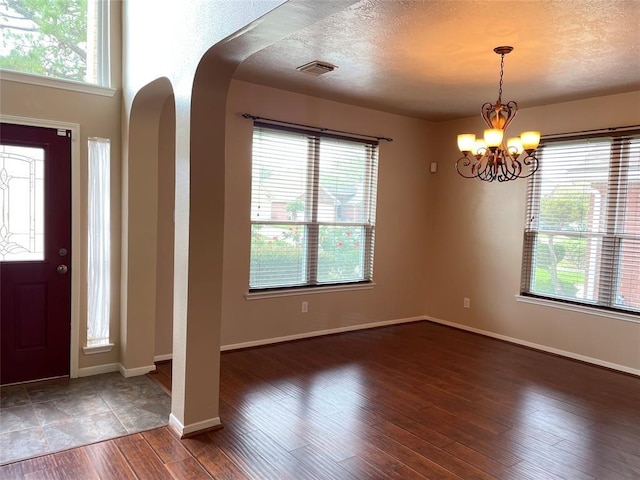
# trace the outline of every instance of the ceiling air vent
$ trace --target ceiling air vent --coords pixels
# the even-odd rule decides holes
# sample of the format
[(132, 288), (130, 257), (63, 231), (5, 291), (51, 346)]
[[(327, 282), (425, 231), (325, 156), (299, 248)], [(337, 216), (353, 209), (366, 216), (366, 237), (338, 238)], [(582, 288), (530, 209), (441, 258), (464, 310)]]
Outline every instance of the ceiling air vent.
[(326, 62), (314, 61), (298, 67), (297, 66), (296, 70), (311, 75), (315, 76), (319, 76), (331, 72), (337, 67)]

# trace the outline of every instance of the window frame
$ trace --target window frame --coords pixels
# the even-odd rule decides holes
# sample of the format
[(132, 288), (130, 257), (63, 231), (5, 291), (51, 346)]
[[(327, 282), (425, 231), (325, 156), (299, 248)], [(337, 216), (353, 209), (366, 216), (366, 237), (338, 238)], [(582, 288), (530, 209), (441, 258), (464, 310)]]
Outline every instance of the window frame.
[[(251, 231), (254, 225), (281, 225), (304, 226), (307, 230), (304, 242), (304, 254), (306, 282), (300, 284), (251, 287), (249, 277), (247, 299), (267, 298), (284, 295), (299, 295), (315, 292), (337, 291), (374, 288), (373, 270), (375, 235), (375, 216), (377, 196), (379, 142), (376, 140), (353, 137), (308, 129), (288, 126), (259, 121), (255, 121), (252, 130), (252, 139), (257, 128), (303, 135), (307, 137), (307, 156), (306, 163), (308, 171), (306, 178), (307, 183), (303, 193), (307, 198), (307, 203), (311, 205), (310, 212), (310, 219), (301, 221), (269, 220), (256, 220), (250, 218)], [(366, 204), (369, 214), (368, 219), (360, 222), (318, 221), (320, 182), (320, 155), (319, 151), (322, 138), (339, 140), (369, 146), (367, 150), (364, 181)], [(332, 282), (318, 282), (319, 231), (322, 226), (353, 227), (363, 228), (363, 280), (347, 280)], [(252, 147), (252, 179), (254, 153)], [(253, 193), (250, 202), (253, 210)], [(251, 251), (249, 272), (251, 271)]]
[[(622, 239), (627, 238), (637, 239), (633, 235), (618, 232), (616, 227), (625, 213), (626, 197), (622, 199), (621, 194), (627, 191), (630, 162), (630, 154), (624, 155), (624, 151), (628, 151), (630, 142), (640, 140), (640, 128), (630, 128), (614, 129), (593, 133), (560, 135), (543, 138), (540, 148), (564, 141), (577, 141), (595, 139), (610, 139), (609, 167), (607, 179), (607, 199), (603, 207), (605, 216), (605, 229), (602, 233), (590, 231), (559, 231), (530, 226), (534, 223), (534, 214), (539, 215), (542, 184), (534, 175), (528, 181), (526, 208), (527, 216), (524, 231), (520, 294), (516, 296), (518, 301), (547, 305), (553, 305), (559, 308), (634, 321), (640, 321), (640, 310), (620, 308), (614, 304), (620, 278), (620, 262)], [(595, 287), (598, 292), (597, 301), (577, 300), (531, 291), (536, 262), (534, 257), (536, 253), (535, 245), (540, 234), (556, 234), (568, 237), (601, 237), (602, 243), (597, 259), (597, 270)], [(540, 154), (541, 166), (544, 161), (544, 154)]]

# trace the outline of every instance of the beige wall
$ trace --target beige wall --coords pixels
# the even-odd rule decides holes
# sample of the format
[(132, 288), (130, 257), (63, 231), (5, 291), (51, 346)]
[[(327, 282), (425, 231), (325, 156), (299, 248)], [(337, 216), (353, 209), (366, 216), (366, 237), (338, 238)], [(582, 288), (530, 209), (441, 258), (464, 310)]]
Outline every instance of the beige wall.
[(170, 355), (172, 351), (173, 331), (173, 252), (174, 246), (173, 223), (175, 178), (174, 168), (175, 162), (175, 117), (174, 98), (170, 97), (164, 104), (160, 120), (158, 158), (158, 197), (157, 270), (155, 335), (155, 346), (154, 357)]
[[(73, 249), (80, 249), (80, 292), (75, 292), (79, 297), (79, 350), (70, 353), (77, 358), (79, 369), (100, 365), (118, 363), (120, 353), (117, 345), (112, 352), (85, 356), (80, 348), (86, 344), (87, 321), (86, 316), (87, 305), (86, 301), (87, 239), (86, 233), (87, 217), (87, 138), (92, 137), (103, 137), (111, 140), (111, 166), (112, 264), (112, 284), (111, 339), (117, 344), (119, 333), (120, 221), (121, 204), (120, 199), (120, 159), (121, 137), (120, 133), (121, 117), (121, 70), (120, 65), (121, 53), (120, 30), (119, 22), (114, 22), (112, 27), (111, 66), (112, 87), (117, 88), (116, 94), (112, 97), (28, 84), (0, 79), (0, 114), (12, 116), (80, 124), (80, 224), (81, 238), (80, 245), (72, 245)], [(121, 6), (119, 2), (111, 2), (111, 16), (119, 19)]]
[[(222, 346), (383, 321), (415, 317), (424, 314), (424, 295), (427, 275), (426, 264), (427, 242), (430, 235), (431, 196), (435, 177), (428, 172), (427, 149), (431, 146), (430, 133), (435, 127), (429, 122), (329, 101), (234, 80), (231, 85), (227, 106), (226, 163), (222, 335)], [(244, 112), (280, 120), (393, 138), (393, 142), (380, 142), (380, 151), (374, 272), (375, 287), (370, 290), (313, 294), (246, 301), (245, 296), (248, 290), (250, 240), (251, 137), (252, 122), (239, 116)], [(308, 301), (309, 313), (301, 313), (301, 301)]]
[[(432, 232), (435, 243), (427, 261), (431, 266), (424, 313), (435, 318), (591, 358), (632, 369), (640, 369), (640, 323), (636, 323), (542, 306), (517, 302), (515, 297), (519, 290), (527, 181), (521, 180), (507, 184), (487, 183), (460, 178), (452, 165), (460, 155), (456, 147), (456, 135), (467, 131), (481, 133), (482, 123), (479, 117), (437, 124), (436, 131), (444, 146), (438, 152), (443, 167), (435, 185), (435, 221)], [(640, 124), (640, 92), (636, 92), (521, 110), (511, 128), (512, 133), (535, 129), (541, 130), (543, 135)], [(463, 297), (471, 298), (471, 309), (463, 309)]]

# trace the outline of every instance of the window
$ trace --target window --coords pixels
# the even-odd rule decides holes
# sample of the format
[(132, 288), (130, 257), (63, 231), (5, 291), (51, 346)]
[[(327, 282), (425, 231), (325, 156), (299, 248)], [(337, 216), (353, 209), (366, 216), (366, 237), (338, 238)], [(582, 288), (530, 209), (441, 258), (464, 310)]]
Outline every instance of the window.
[(0, 0), (0, 27), (2, 31), (2, 40), (0, 44), (0, 68), (18, 72), (109, 86), (108, 23), (108, 0)]
[(577, 138), (568, 138), (546, 141), (540, 149), (540, 170), (530, 179), (527, 212), (528, 224), (525, 230), (522, 294), (558, 299), (564, 301), (629, 312), (640, 312), (640, 130)]
[(87, 347), (93, 347), (109, 344), (109, 328), (111, 299), (110, 294), (111, 278), (110, 231), (110, 143), (109, 139), (90, 138), (88, 144), (89, 153), (88, 158), (88, 260)]
[(250, 290), (258, 289), (368, 282), (372, 281), (377, 171), (377, 142), (333, 136), (314, 132), (276, 127), (272, 125), (256, 123), (254, 127), (252, 171)]
[(2, 216), (0, 226), (0, 262), (7, 261), (45, 261), (44, 240), (45, 213), (44, 206), (44, 198), (45, 149), (38, 147), (7, 145), (0, 145), (0, 204), (0, 212)]

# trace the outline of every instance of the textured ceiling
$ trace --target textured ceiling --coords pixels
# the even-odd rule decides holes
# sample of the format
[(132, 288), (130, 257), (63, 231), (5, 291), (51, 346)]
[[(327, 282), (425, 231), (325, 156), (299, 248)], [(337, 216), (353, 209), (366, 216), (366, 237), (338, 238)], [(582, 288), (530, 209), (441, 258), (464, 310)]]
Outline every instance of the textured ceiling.
[[(513, 45), (514, 51), (505, 57), (503, 101), (516, 100), (521, 108), (640, 89), (640, 0), (549, 0), (527, 1), (471, 0), (362, 0), (306, 28), (255, 54), (240, 65), (235, 77), (242, 80), (320, 97), (436, 121), (471, 116), (479, 113), (481, 103), (497, 99), (500, 59), (492, 50), (499, 45)], [(314, 60), (329, 62), (339, 68), (318, 78), (299, 72), (295, 68)]]

